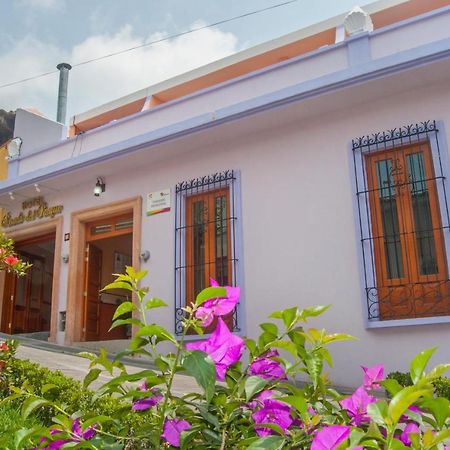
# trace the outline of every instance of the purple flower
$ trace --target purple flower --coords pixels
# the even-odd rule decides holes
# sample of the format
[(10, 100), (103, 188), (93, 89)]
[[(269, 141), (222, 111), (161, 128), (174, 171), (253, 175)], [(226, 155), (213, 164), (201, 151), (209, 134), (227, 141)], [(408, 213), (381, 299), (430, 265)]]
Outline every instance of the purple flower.
[(173, 419), (166, 419), (164, 423), (163, 432), (161, 436), (163, 438), (170, 444), (175, 447), (180, 447), (180, 436), (182, 432), (191, 428), (191, 425), (186, 420), (182, 420), (175, 418)]
[(227, 326), (221, 318), (219, 317), (216, 328), (207, 341), (202, 341), (189, 343), (185, 346), (189, 350), (199, 350), (208, 354), (213, 360), (215, 362), (217, 378), (222, 381), (225, 379), (225, 374), (228, 367), (236, 363), (240, 359), (244, 345), (244, 341), (240, 337), (235, 335), (230, 332)]
[[(238, 287), (225, 286), (227, 296), (207, 300), (198, 308), (195, 314), (195, 318), (202, 320), (202, 326), (206, 327), (210, 325), (215, 317), (224, 316), (232, 312), (239, 300), (240, 292), (240, 288)], [(220, 286), (215, 279), (210, 279), (211, 286)]]
[(346, 410), (348, 414), (351, 419), (351, 423), (358, 426), (363, 422), (369, 421), (369, 417), (367, 415), (367, 408), (369, 404), (375, 402), (376, 398), (367, 394), (367, 393), (363, 386), (361, 386), (349, 397), (345, 399), (340, 402), (341, 406)]
[(405, 426), (405, 427), (400, 437), (401, 442), (406, 446), (410, 447), (412, 443), (410, 439), (410, 434), (412, 433), (416, 434), (420, 434), (420, 430), (418, 426), (414, 423), (410, 423)]
[[(256, 424), (276, 424), (286, 433), (287, 429), (292, 425), (294, 421), (291, 415), (291, 407), (285, 403), (272, 398), (273, 394), (272, 390), (266, 390), (259, 394), (254, 403), (255, 407), (259, 405), (261, 407), (251, 415)], [(256, 433), (260, 436), (266, 436), (272, 434), (274, 430), (273, 429), (261, 426), (255, 426)]]
[(347, 426), (339, 425), (333, 425), (331, 426), (325, 427), (318, 431), (313, 439), (312, 444), (310, 450), (335, 450), (339, 444), (346, 440), (350, 433), (351, 427)]
[(380, 389), (381, 387), (380, 382), (384, 380), (384, 367), (381, 363), (370, 368), (365, 367), (361, 366), (364, 372), (364, 387), (370, 389)]
[[(87, 427), (85, 431), (82, 430), (81, 424), (79, 419), (75, 419), (72, 423), (71, 429), (71, 433), (72, 437), (65, 439), (60, 439), (55, 441), (49, 442), (47, 446), (42, 449), (45, 450), (58, 450), (64, 445), (68, 443), (76, 443), (80, 442), (84, 440), (89, 440), (93, 438), (96, 434), (95, 430), (96, 426), (95, 424), (91, 427)], [(59, 429), (52, 429), (50, 432), (51, 435), (57, 435), (63, 433), (63, 431)], [(41, 444), (48, 440), (44, 437), (39, 440)]]
[(287, 379), (285, 371), (280, 362), (272, 359), (271, 358), (280, 356), (276, 350), (272, 350), (257, 358), (251, 363), (250, 368), (250, 374), (258, 376), (262, 378), (276, 380)]
[(139, 388), (139, 390), (144, 392), (149, 391), (152, 395), (134, 401), (132, 407), (133, 410), (146, 410), (153, 407), (160, 402), (163, 398), (163, 396), (157, 388), (153, 388), (148, 390), (145, 381)]

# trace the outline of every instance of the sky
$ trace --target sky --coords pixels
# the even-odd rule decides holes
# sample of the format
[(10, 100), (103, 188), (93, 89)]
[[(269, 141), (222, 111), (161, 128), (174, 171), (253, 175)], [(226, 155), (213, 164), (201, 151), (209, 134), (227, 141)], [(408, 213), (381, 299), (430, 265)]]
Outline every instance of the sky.
[[(0, 0), (0, 86), (12, 82), (54, 70), (59, 62), (77, 63), (200, 27), (212, 23), (281, 3), (284, 0)], [(213, 61), (320, 21), (351, 10), (359, 0), (296, 0), (295, 2), (214, 27), (209, 28), (99, 61), (73, 68), (69, 74), (68, 117)], [(0, 89), (0, 109), (12, 110), (30, 107), (38, 109), (51, 119), (55, 119), (58, 84), (58, 73)], [(370, 1), (360, 0), (359, 4), (364, 5)]]

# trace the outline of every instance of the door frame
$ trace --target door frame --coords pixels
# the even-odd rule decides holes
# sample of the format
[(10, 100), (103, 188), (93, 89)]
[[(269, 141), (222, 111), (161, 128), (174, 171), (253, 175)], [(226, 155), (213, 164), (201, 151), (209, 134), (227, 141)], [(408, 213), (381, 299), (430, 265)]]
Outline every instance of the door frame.
[(71, 218), (71, 229), (69, 275), (67, 297), (66, 324), (65, 343), (70, 345), (74, 342), (82, 341), (83, 337), (83, 323), (84, 299), (83, 294), (84, 288), (85, 266), (84, 261), (85, 257), (86, 237), (86, 224), (109, 217), (116, 216), (121, 214), (132, 213), (133, 219), (132, 244), (132, 262), (133, 266), (136, 270), (140, 270), (140, 260), (139, 255), (141, 243), (142, 213), (142, 196), (137, 196), (132, 198), (78, 211), (72, 213)]
[[(53, 272), (51, 308), (50, 331), (49, 342), (57, 342), (59, 302), (59, 290), (60, 284), (62, 240), (63, 236), (63, 217), (60, 216), (45, 222), (12, 231), (7, 231), (7, 236), (12, 238), (16, 242), (24, 241), (41, 236), (44, 236), (51, 233), (55, 233), (55, 240), (54, 263)], [(3, 300), (0, 303), (0, 314), (2, 317), (3, 311)]]

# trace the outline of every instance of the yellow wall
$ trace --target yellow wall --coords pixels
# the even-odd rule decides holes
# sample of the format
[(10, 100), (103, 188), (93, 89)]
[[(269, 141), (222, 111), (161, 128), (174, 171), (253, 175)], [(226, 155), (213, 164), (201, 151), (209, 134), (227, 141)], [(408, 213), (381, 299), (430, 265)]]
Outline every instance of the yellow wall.
[(7, 178), (8, 170), (8, 163), (6, 159), (7, 154), (6, 145), (7, 144), (3, 144), (0, 148), (0, 180), (3, 180)]

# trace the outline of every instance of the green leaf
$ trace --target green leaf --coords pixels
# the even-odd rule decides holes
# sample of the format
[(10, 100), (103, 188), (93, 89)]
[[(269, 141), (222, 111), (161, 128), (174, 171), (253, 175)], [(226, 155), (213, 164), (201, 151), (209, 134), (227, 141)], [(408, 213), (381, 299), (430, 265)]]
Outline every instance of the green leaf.
[(305, 362), (311, 379), (313, 383), (314, 388), (317, 388), (319, 384), (322, 371), (323, 367), (323, 361), (322, 356), (318, 353), (313, 352), (307, 355), (306, 361)]
[(383, 381), (382, 380), (381, 384), (388, 392), (392, 397), (396, 395), (397, 393), (403, 389), (403, 388), (396, 379), (387, 379)]
[(25, 419), (35, 410), (40, 407), (45, 406), (50, 404), (50, 402), (44, 399), (38, 397), (32, 396), (25, 400), (22, 406), (22, 417)]
[(27, 444), (29, 444), (28, 439), (34, 436), (39, 435), (43, 435), (46, 431), (44, 428), (36, 426), (29, 429), (23, 428), (15, 432), (14, 440), (15, 448), (18, 449), (22, 449), (27, 448)]
[(398, 421), (403, 413), (417, 400), (422, 396), (431, 394), (431, 391), (428, 389), (420, 389), (416, 386), (410, 386), (403, 389), (394, 396), (391, 401), (388, 408), (388, 414), (393, 424), (397, 424)]
[(277, 336), (278, 334), (278, 328), (275, 324), (268, 322), (267, 323), (263, 323), (259, 325), (262, 330), (267, 332), (273, 335)]
[(194, 377), (199, 385), (203, 388), (207, 402), (210, 402), (215, 392), (216, 374), (215, 364), (211, 357), (205, 353), (200, 351), (195, 350), (188, 353), (181, 364), (185, 369), (187, 373)]
[(251, 376), (246, 379), (245, 384), (246, 401), (249, 401), (254, 395), (262, 390), (267, 384), (267, 380), (257, 376)]
[(159, 341), (163, 341), (168, 340), (175, 344), (177, 344), (176, 340), (171, 333), (170, 333), (164, 328), (155, 324), (147, 325), (141, 328), (135, 335), (136, 338), (143, 337), (156, 337)]
[(450, 364), (440, 364), (433, 368), (425, 377), (427, 382), (435, 379), (440, 377), (441, 376), (450, 369)]
[(222, 298), (227, 296), (227, 292), (225, 288), (223, 287), (208, 287), (200, 292), (197, 296), (196, 299), (195, 303), (198, 307), (199, 306), (206, 301), (215, 298)]
[(450, 401), (445, 398), (427, 398), (422, 401), (420, 405), (422, 408), (423, 406), (432, 412), (437, 424), (439, 428), (443, 428), (447, 420), (450, 416)]
[(373, 421), (379, 425), (385, 425), (388, 414), (388, 405), (386, 401), (382, 400), (375, 403), (370, 403), (367, 408), (367, 412), (369, 416)]
[(357, 340), (357, 338), (349, 334), (341, 333), (334, 333), (336, 334), (332, 334), (323, 336), (322, 341), (324, 344), (328, 344), (333, 342), (345, 340)]
[(131, 312), (137, 309), (136, 305), (135, 305), (131, 302), (128, 301), (121, 303), (117, 308), (113, 316), (113, 320), (114, 320), (118, 317)]
[(162, 299), (156, 298), (152, 298), (148, 300), (145, 305), (145, 309), (148, 310), (155, 308), (163, 307), (167, 307), (168, 306)]
[(133, 291), (133, 287), (132, 286), (129, 282), (123, 281), (115, 281), (105, 286), (102, 290), (103, 291), (115, 289), (124, 289), (129, 291)]
[(288, 396), (282, 397), (277, 397), (276, 399), (292, 406), (301, 414), (305, 414), (307, 410), (308, 405), (306, 400), (304, 397), (297, 395), (292, 395)]
[(85, 377), (83, 381), (83, 386), (85, 389), (94, 381), (99, 377), (102, 372), (102, 370), (97, 368), (93, 368), (95, 369), (91, 369)]
[(290, 353), (294, 358), (298, 357), (296, 345), (293, 342), (285, 340), (279, 340), (271, 342), (271, 347), (275, 347), (286, 351)]
[(415, 356), (411, 362), (410, 367), (410, 372), (411, 378), (414, 384), (416, 384), (422, 376), (427, 365), (431, 357), (436, 350), (436, 348), (432, 348), (425, 350)]
[(248, 446), (247, 445), (247, 450), (278, 450), (282, 448), (284, 444), (285, 440), (282, 436), (268, 436), (266, 437), (260, 438), (255, 441)]
[(54, 389), (58, 389), (59, 388), (58, 386), (54, 384), (49, 383), (44, 385), (43, 385), (41, 389), (41, 393), (42, 395), (49, 391)]
[(115, 320), (109, 330), (111, 330), (117, 327), (127, 325), (135, 325), (139, 327), (143, 327), (144, 323), (141, 321), (137, 319), (131, 318), (127, 318), (129, 319), (119, 319)]
[(308, 307), (300, 311), (298, 315), (298, 319), (303, 321), (306, 322), (307, 317), (314, 317), (318, 316), (322, 314), (328, 309), (329, 309), (331, 305), (321, 306), (323, 305), (320, 305), (316, 306)]
[(296, 323), (297, 319), (298, 309), (297, 307), (292, 307), (294, 308), (289, 308), (282, 311), (282, 318), (285, 325), (287, 329), (289, 329)]

